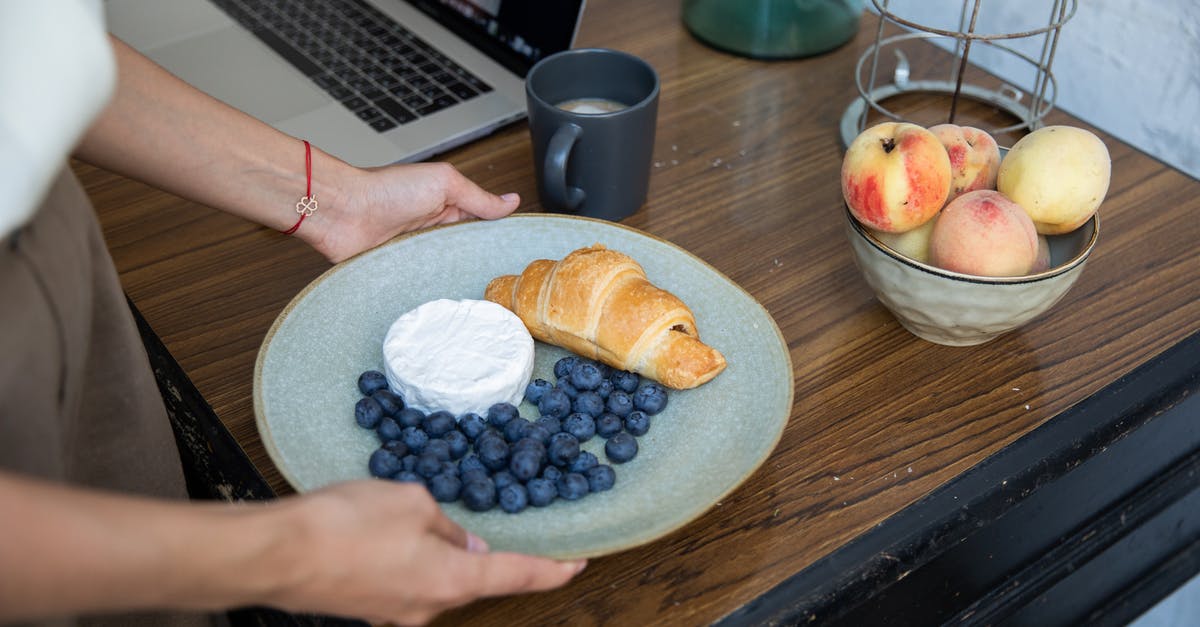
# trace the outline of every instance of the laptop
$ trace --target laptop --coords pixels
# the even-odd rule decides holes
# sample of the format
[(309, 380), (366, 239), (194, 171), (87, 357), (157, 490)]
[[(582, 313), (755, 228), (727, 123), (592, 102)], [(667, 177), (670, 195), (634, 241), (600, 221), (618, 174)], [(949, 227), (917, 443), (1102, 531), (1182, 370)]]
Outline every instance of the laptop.
[(110, 32), (181, 78), (218, 99), (353, 164), (367, 166), (423, 160), (487, 134), (525, 116), (524, 76), (538, 59), (573, 46), (585, 0), (105, 0), (105, 10)]

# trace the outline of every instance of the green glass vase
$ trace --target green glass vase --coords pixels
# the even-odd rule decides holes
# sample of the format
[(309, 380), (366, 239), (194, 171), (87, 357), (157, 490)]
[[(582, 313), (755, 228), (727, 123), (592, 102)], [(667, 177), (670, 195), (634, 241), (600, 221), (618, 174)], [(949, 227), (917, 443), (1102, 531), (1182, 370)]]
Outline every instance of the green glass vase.
[(683, 23), (697, 39), (715, 48), (743, 56), (766, 59), (794, 58), (815, 55), (835, 49), (850, 40), (857, 32), (865, 0), (682, 0)]

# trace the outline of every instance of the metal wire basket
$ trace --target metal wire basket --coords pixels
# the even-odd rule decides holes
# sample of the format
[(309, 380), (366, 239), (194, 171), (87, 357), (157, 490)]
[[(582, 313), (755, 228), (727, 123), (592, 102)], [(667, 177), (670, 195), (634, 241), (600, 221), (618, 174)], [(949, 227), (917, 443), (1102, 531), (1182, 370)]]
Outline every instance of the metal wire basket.
[[(846, 147), (865, 129), (870, 113), (875, 112), (893, 121), (920, 123), (897, 114), (883, 105), (883, 101), (905, 94), (935, 94), (949, 99), (946, 123), (955, 123), (961, 98), (971, 98), (1009, 113), (1017, 121), (1013, 124), (986, 129), (994, 136), (1024, 129), (1031, 131), (1042, 126), (1042, 120), (1054, 107), (1059, 89), (1051, 69), (1062, 26), (1074, 16), (1078, 0), (1053, 0), (1046, 3), (1051, 8), (1046, 26), (1015, 32), (977, 33), (983, 0), (963, 0), (957, 29), (936, 28), (898, 15), (889, 8), (890, 0), (871, 0), (880, 16), (875, 42), (859, 57), (855, 72), (855, 80), (859, 95), (847, 108), (841, 119), (840, 130), (843, 143)], [(973, 48), (984, 47), (1033, 67), (1032, 82), (1023, 89), (1003, 81), (995, 85), (985, 85), (968, 78), (968, 60)], [(953, 39), (953, 58), (949, 63), (950, 75), (948, 79), (915, 79), (902, 45), (919, 40), (931, 40), (944, 44)], [(880, 77), (882, 51), (891, 50), (896, 61), (890, 83)], [(1014, 40), (1022, 40), (1026, 47), (1040, 45), (1040, 56), (1018, 50)], [(885, 37), (885, 25), (896, 25), (907, 32)]]

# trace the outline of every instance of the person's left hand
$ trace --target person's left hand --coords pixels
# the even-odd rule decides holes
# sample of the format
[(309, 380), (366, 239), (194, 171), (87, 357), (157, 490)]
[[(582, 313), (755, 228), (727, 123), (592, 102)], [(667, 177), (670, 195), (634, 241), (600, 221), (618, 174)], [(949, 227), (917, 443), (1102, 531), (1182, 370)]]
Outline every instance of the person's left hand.
[(417, 163), (358, 170), (342, 180), (340, 193), (327, 208), (323, 198), (320, 210), (307, 220), (297, 234), (332, 262), (338, 262), (381, 244), (399, 234), (429, 226), (474, 218), (491, 219), (501, 218), (513, 212), (520, 203), (519, 195), (512, 193), (498, 196), (485, 191), (448, 163)]

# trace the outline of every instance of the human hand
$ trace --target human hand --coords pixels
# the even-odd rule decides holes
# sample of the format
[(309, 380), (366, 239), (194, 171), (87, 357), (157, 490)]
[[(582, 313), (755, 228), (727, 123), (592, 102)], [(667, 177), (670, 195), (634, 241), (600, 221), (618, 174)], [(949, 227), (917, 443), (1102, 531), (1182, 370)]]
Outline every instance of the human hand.
[(560, 562), (543, 558), (502, 552), (490, 553), (484, 543), (447, 518), (421, 486), (376, 480), (366, 480), (335, 485), (281, 504), (300, 523), (294, 527), (297, 536), (290, 542), (295, 560), (286, 573), (290, 583), (281, 588), (271, 603), (286, 609), (357, 617), (377, 623), (416, 624), (426, 623), (441, 612), (482, 597), (546, 590), (563, 585), (586, 566), (586, 561)]
[(447, 163), (416, 163), (355, 170), (342, 179), (340, 194), (327, 208), (323, 200), (320, 210), (297, 233), (331, 261), (338, 262), (383, 243), (396, 235), (429, 226), (473, 218), (494, 219), (508, 215), (517, 208), (520, 200), (517, 194), (494, 195), (484, 190)]

